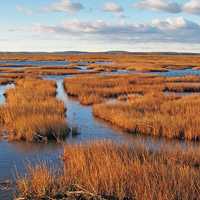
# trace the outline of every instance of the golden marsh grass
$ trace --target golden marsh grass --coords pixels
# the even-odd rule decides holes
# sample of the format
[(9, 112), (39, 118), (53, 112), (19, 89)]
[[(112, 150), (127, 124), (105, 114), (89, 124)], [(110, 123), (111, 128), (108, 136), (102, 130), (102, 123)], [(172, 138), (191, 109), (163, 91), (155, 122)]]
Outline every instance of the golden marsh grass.
[(112, 98), (116, 98), (123, 95), (128, 96), (126, 95), (139, 94), (144, 95), (153, 92), (163, 92), (167, 91), (176, 92), (200, 92), (200, 77), (195, 76), (177, 77), (169, 78), (152, 75), (139, 74), (133, 74), (131, 75), (111, 75), (107, 76), (101, 75), (79, 76), (68, 78), (64, 80), (64, 86), (67, 93), (72, 96), (78, 97), (81, 103), (87, 105), (103, 102), (107, 99)]
[[(0, 60), (24, 61), (28, 60), (35, 61), (68, 61), (72, 63), (72, 67), (76, 63), (83, 62), (87, 62), (93, 68), (103, 69), (107, 69), (111, 68), (111, 70), (118, 69), (124, 69), (142, 71), (165, 71), (169, 69), (184, 69), (188, 67), (193, 68), (199, 69), (200, 57), (199, 55), (173, 55), (154, 53), (143, 53), (137, 54), (131, 53), (127, 53), (98, 53), (70, 54), (66, 55), (62, 54), (53, 54), (44, 53), (38, 54), (36, 53), (32, 54), (4, 53), (0, 53)], [(107, 64), (103, 63), (96, 64), (96, 62), (103, 62), (107, 61), (112, 63)]]
[(65, 119), (65, 110), (64, 103), (56, 99), (56, 86), (55, 82), (36, 79), (27, 78), (27, 79), (16, 80), (16, 87), (13, 89), (9, 89), (6, 93), (6, 104), (2, 106), (0, 112), (1, 118), (7, 129), (8, 133), (8, 138), (11, 140), (40, 141), (51, 139), (56, 140), (61, 139), (65, 137), (68, 131), (67, 125)]
[(166, 96), (156, 93), (158, 94), (149, 94), (142, 96), (134, 96), (129, 100), (124, 102), (106, 103), (95, 105), (93, 107), (93, 113), (95, 116), (110, 122), (111, 123), (118, 126), (127, 131), (131, 133), (138, 134), (143, 134), (161, 137), (173, 138), (191, 140), (196, 140), (196, 141), (200, 139), (200, 123), (199, 119), (200, 109), (200, 99), (199, 95), (194, 95), (182, 97), (170, 96)]
[(175, 149), (172, 151), (167, 151), (153, 152), (143, 147), (132, 147), (125, 145), (119, 145), (108, 142), (100, 142), (82, 145), (67, 145), (64, 150), (63, 160), (65, 165), (56, 170), (44, 164), (40, 164), (36, 166), (29, 166), (26, 177), (19, 177), (17, 181), (18, 195), (26, 199), (43, 199), (47, 198), (52, 199), (110, 199), (122, 200), (124, 199), (137, 200), (164, 200), (173, 200), (180, 199), (184, 200), (193, 199), (198, 199), (199, 195), (200, 187), (199, 165), (200, 159), (199, 151), (195, 152), (191, 150), (180, 151)]

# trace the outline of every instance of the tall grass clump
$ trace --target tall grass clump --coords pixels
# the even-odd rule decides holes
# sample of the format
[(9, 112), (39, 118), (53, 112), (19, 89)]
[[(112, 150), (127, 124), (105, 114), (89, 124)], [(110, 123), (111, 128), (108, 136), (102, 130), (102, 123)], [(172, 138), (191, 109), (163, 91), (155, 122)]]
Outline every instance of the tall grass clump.
[(82, 104), (87, 105), (95, 104), (103, 102), (111, 98), (116, 98), (120, 96), (126, 96), (134, 94), (138, 94), (143, 95), (154, 92), (165, 92), (169, 91), (174, 92), (200, 92), (200, 78), (196, 76), (176, 77), (171, 78), (169, 77), (162, 77), (154, 75), (142, 74), (132, 74), (130, 75), (111, 75), (107, 76), (101, 75), (83, 75), (65, 79), (64, 84), (65, 89), (68, 94), (69, 95), (77, 97)]
[(116, 98), (121, 95), (125, 95), (134, 93), (139, 94), (137, 93), (142, 94), (146, 92), (147, 91), (152, 90), (155, 88), (162, 91), (163, 87), (158, 83), (161, 82), (160, 78), (156, 78), (155, 76), (149, 76), (152, 78), (151, 83), (154, 79), (154, 85), (151, 86), (151, 89), (146, 83), (142, 84), (139, 82), (146, 79), (150, 80), (150, 78), (146, 75), (115, 75), (107, 76), (91, 75), (89, 76), (79, 76), (71, 78), (68, 78), (64, 80), (64, 86), (67, 93), (72, 96), (78, 97), (79, 101), (83, 104), (88, 105), (93, 104), (100, 103), (110, 98)]
[(57, 140), (64, 139), (68, 131), (68, 129), (65, 118), (65, 110), (64, 103), (56, 99), (56, 85), (54, 81), (49, 81), (37, 79), (25, 78), (27, 79), (16, 80), (16, 88), (10, 89), (6, 92), (6, 101), (5, 105), (1, 109), (1, 114), (4, 123), (7, 129), (9, 139), (12, 140), (38, 141)]
[(98, 117), (114, 124), (131, 133), (151, 135), (161, 137), (159, 136), (163, 136), (171, 139), (172, 138), (191, 140), (199, 141), (200, 137), (200, 121), (199, 117), (200, 111), (200, 99), (199, 95), (194, 95), (182, 97), (172, 96), (165, 96), (162, 94), (158, 95), (157, 93), (155, 94), (149, 94), (142, 96), (136, 96), (125, 102), (105, 103), (93, 106), (93, 114)]
[(114, 144), (110, 142), (96, 142), (96, 143), (76, 145), (67, 145), (65, 148), (63, 158), (64, 163), (58, 171), (44, 164), (36, 166), (29, 167), (25, 177), (19, 177), (17, 181), (18, 196), (28, 199), (105, 199), (122, 200), (126, 199), (135, 200), (164, 200), (175, 200), (180, 199), (185, 200), (192, 199), (194, 200), (199, 198), (200, 184), (200, 170), (199, 165), (194, 164), (200, 162), (199, 150), (196, 154), (193, 150), (177, 150), (169, 151), (161, 150), (158, 152), (153, 152), (143, 147), (131, 147), (127, 145)]

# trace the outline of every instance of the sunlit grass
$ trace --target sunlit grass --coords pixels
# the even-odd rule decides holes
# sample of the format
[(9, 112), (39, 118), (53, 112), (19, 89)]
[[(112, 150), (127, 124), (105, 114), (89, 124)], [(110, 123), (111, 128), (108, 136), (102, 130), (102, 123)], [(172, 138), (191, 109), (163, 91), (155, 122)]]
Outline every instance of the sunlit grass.
[(199, 118), (200, 110), (200, 99), (199, 95), (192, 95), (187, 97), (165, 96), (162, 94), (148, 94), (143, 96), (133, 96), (127, 101), (123, 102), (107, 103), (96, 105), (93, 108), (93, 112), (95, 116), (101, 118), (114, 124), (131, 133), (136, 134), (142, 134), (155, 136), (162, 137), (173, 138), (191, 140), (200, 140), (200, 122)]
[(65, 79), (64, 84), (65, 89), (68, 94), (72, 96), (78, 97), (78, 98), (82, 104), (88, 105), (102, 102), (110, 98), (116, 98), (123, 95), (141, 94), (142, 95), (154, 92), (158, 92), (159, 93), (167, 91), (178, 92), (200, 92), (200, 77), (192, 76), (169, 78), (152, 75), (142, 74), (138, 75), (136, 74), (134, 75), (113, 75), (107, 76), (101, 75), (97, 75), (79, 76)]
[(96, 143), (81, 145), (67, 145), (64, 150), (63, 161), (64, 159), (64, 166), (60, 166), (59, 170), (44, 164), (40, 164), (36, 166), (28, 166), (27, 176), (18, 178), (17, 183), (18, 192), (19, 196), (29, 199), (41, 199), (48, 198), (55, 199), (59, 198), (62, 199), (66, 198), (73, 199), (121, 199), (151, 200), (158, 199), (156, 200), (194, 199), (198, 199), (199, 195), (199, 165), (195, 165), (200, 161), (199, 151), (195, 152), (191, 150), (180, 151), (178, 148), (171, 151), (160, 150), (159, 152), (152, 152), (142, 146), (130, 147), (126, 145), (119, 145), (108, 142), (100, 142)]
[(55, 82), (51, 81), (47, 81), (36, 79), (31, 79), (27, 79), (17, 80), (15, 89), (9, 89), (6, 93), (6, 103), (0, 110), (1, 114), (1, 118), (6, 127), (8, 132), (8, 136), (10, 140), (42, 141), (46, 141), (49, 139), (57, 140), (65, 138), (68, 131), (67, 125), (65, 119), (65, 110), (64, 103), (56, 99), (56, 86)]

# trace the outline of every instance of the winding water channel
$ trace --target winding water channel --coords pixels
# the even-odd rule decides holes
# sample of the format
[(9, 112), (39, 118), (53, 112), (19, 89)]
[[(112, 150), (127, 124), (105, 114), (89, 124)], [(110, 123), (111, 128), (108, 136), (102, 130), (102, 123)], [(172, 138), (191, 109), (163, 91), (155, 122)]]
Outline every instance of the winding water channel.
[[(67, 109), (66, 117), (66, 121), (70, 127), (76, 126), (78, 128), (79, 134), (75, 136), (70, 135), (66, 140), (66, 143), (79, 143), (92, 141), (97, 140), (111, 140), (117, 142), (124, 143), (128, 143), (132, 145), (138, 144), (142, 143), (152, 149), (160, 148), (160, 146), (164, 146), (166, 148), (174, 147), (176, 144), (180, 144), (184, 148), (194, 148), (199, 145), (191, 142), (186, 142), (174, 140), (169, 140), (156, 138), (145, 136), (136, 136), (126, 133), (121, 130), (93, 117), (92, 112), (92, 106), (83, 106), (75, 99), (68, 96), (65, 92), (63, 86), (63, 79), (70, 76), (46, 76), (42, 78), (56, 81), (57, 85), (57, 98), (63, 101)], [(27, 162), (36, 163), (42, 161), (46, 161), (53, 164), (59, 163), (59, 155), (61, 155), (63, 149), (63, 145), (59, 144), (52, 143), (46, 144), (39, 144), (20, 142), (14, 142), (10, 143), (3, 139), (0, 143), (0, 183), (6, 180), (14, 180), (16, 172), (16, 169), (19, 173), (24, 174)], [(6, 200), (12, 199), (12, 192), (8, 190), (7, 191), (0, 188), (0, 199)], [(3, 95), (6, 90), (10, 87), (13, 87), (13, 85), (9, 85), (5, 86), (0, 86), (0, 104), (4, 103), (5, 99)]]
[[(27, 65), (42, 66), (50, 66), (48, 67), (55, 66), (61, 66), (66, 65), (70, 62), (64, 61), (32, 61), (27, 60), (23, 61), (0, 61), (0, 64), (3, 66), (0, 66), (6, 68), (6, 65), (9, 65), (9, 69), (11, 67), (15, 68), (23, 66), (26, 67)], [(6, 64), (5, 65), (5, 66), (2, 65)]]

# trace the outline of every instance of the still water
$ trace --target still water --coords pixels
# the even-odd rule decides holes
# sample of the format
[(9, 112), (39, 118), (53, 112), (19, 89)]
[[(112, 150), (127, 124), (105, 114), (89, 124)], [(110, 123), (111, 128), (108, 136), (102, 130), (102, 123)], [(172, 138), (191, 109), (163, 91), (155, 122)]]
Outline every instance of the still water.
[(200, 70), (198, 70), (190, 68), (185, 68), (187, 69), (174, 70), (170, 70), (166, 72), (153, 72), (150, 74), (155, 74), (168, 77), (173, 77), (177, 76), (181, 77), (179, 76), (194, 75), (200, 75)]
[[(171, 148), (178, 144), (185, 148), (194, 148), (200, 145), (190, 142), (182, 142), (174, 140), (173, 141), (169, 140), (150, 137), (140, 136), (135, 136), (126, 133), (121, 130), (93, 117), (92, 112), (92, 106), (83, 106), (75, 99), (69, 97), (65, 92), (63, 86), (63, 79), (70, 76), (45, 76), (44, 79), (56, 80), (57, 86), (57, 98), (63, 101), (67, 109), (66, 114), (67, 116), (66, 121), (70, 127), (77, 127), (79, 134), (74, 137), (71, 135), (66, 139), (66, 143), (80, 143), (99, 140), (110, 140), (121, 143), (127, 143), (132, 145), (141, 144), (141, 143), (148, 147), (152, 149), (159, 149), (161, 146), (167, 148)], [(15, 180), (16, 169), (20, 174), (24, 174), (25, 172), (27, 162), (32, 163), (37, 163), (41, 161), (45, 161), (53, 165), (60, 162), (59, 159), (59, 155), (61, 155), (63, 150), (63, 144), (48, 143), (50, 144), (39, 144), (20, 142), (15, 142), (10, 143), (4, 140), (0, 141), (0, 183), (6, 180)], [(0, 189), (0, 199), (6, 200), (12, 199), (12, 192), (3, 190)], [(6, 86), (0, 86), (0, 101), (2, 105), (5, 101), (4, 93), (6, 89), (14, 85), (8, 85)], [(177, 73), (175, 73), (177, 77)]]
[(2, 65), (1, 67), (3, 67), (4, 63), (6, 65), (12, 65), (10, 66), (9, 67), (9, 68), (12, 67), (18, 67), (30, 65), (37, 66), (63, 66), (68, 64), (70, 62), (64, 61), (0, 61), (1, 66)]

